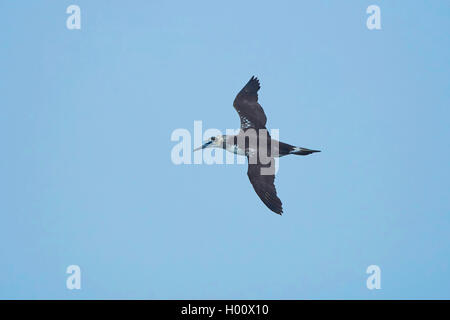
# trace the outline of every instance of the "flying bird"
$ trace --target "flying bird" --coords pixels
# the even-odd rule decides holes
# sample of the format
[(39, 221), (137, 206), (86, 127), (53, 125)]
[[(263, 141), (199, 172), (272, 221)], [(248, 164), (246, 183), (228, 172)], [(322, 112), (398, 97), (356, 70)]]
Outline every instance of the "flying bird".
[(222, 148), (233, 153), (246, 156), (248, 160), (248, 169), (247, 174), (252, 185), (255, 191), (259, 197), (268, 208), (274, 212), (281, 215), (283, 213), (282, 202), (278, 197), (274, 183), (275, 177), (275, 171), (274, 158), (291, 154), (298, 155), (308, 155), (320, 151), (295, 146), (272, 139), (266, 128), (267, 119), (264, 110), (258, 102), (258, 92), (260, 88), (260, 82), (254, 75), (237, 95), (234, 101), (233, 105), (240, 117), (240, 132), (236, 135), (222, 135), (210, 137), (203, 145), (193, 150), (195, 151), (212, 147)]

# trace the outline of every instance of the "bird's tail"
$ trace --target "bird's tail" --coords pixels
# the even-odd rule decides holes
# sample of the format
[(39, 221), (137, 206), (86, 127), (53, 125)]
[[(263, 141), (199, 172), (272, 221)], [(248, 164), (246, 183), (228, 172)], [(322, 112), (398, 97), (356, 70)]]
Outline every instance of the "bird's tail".
[(319, 150), (313, 150), (305, 148), (299, 147), (293, 147), (290, 152), (290, 154), (301, 155), (307, 155), (318, 152), (322, 152)]
[(300, 147), (296, 147), (288, 144), (282, 143), (280, 141), (280, 156), (289, 155), (287, 154), (304, 155), (308, 155), (313, 153), (320, 152), (320, 150), (313, 150), (305, 148)]

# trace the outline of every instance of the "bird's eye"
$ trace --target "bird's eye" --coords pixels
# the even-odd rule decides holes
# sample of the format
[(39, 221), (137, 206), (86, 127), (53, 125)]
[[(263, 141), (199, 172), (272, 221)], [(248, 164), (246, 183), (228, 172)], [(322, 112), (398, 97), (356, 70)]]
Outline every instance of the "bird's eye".
[(211, 140), (214, 141), (215, 141), (216, 138), (215, 137), (211, 137)]

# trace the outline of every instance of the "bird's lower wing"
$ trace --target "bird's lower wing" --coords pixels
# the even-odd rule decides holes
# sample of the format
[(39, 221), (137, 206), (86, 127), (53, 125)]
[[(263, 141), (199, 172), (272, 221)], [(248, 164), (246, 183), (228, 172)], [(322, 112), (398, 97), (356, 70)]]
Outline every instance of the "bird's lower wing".
[(274, 212), (281, 215), (283, 211), (282, 206), (282, 202), (278, 197), (274, 183), (275, 177), (275, 165), (273, 161), (266, 165), (259, 163), (252, 164), (252, 158), (249, 158), (248, 172), (247, 173), (251, 183), (255, 191), (259, 197), (268, 208)]

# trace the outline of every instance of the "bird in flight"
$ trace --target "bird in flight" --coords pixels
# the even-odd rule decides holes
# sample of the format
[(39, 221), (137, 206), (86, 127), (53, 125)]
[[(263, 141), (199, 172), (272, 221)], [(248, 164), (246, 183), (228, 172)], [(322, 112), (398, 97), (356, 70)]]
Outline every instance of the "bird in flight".
[(262, 107), (258, 102), (258, 92), (260, 88), (259, 80), (254, 75), (237, 95), (234, 101), (233, 105), (240, 117), (240, 132), (236, 135), (222, 135), (210, 137), (203, 145), (193, 150), (195, 151), (212, 147), (222, 148), (233, 153), (246, 156), (248, 160), (248, 169), (247, 174), (252, 185), (255, 191), (259, 197), (268, 208), (274, 212), (281, 215), (283, 213), (282, 202), (278, 197), (274, 183), (275, 177), (275, 167), (274, 158), (291, 154), (298, 155), (308, 155), (319, 151), (290, 145), (271, 138), (266, 127), (267, 118)]

